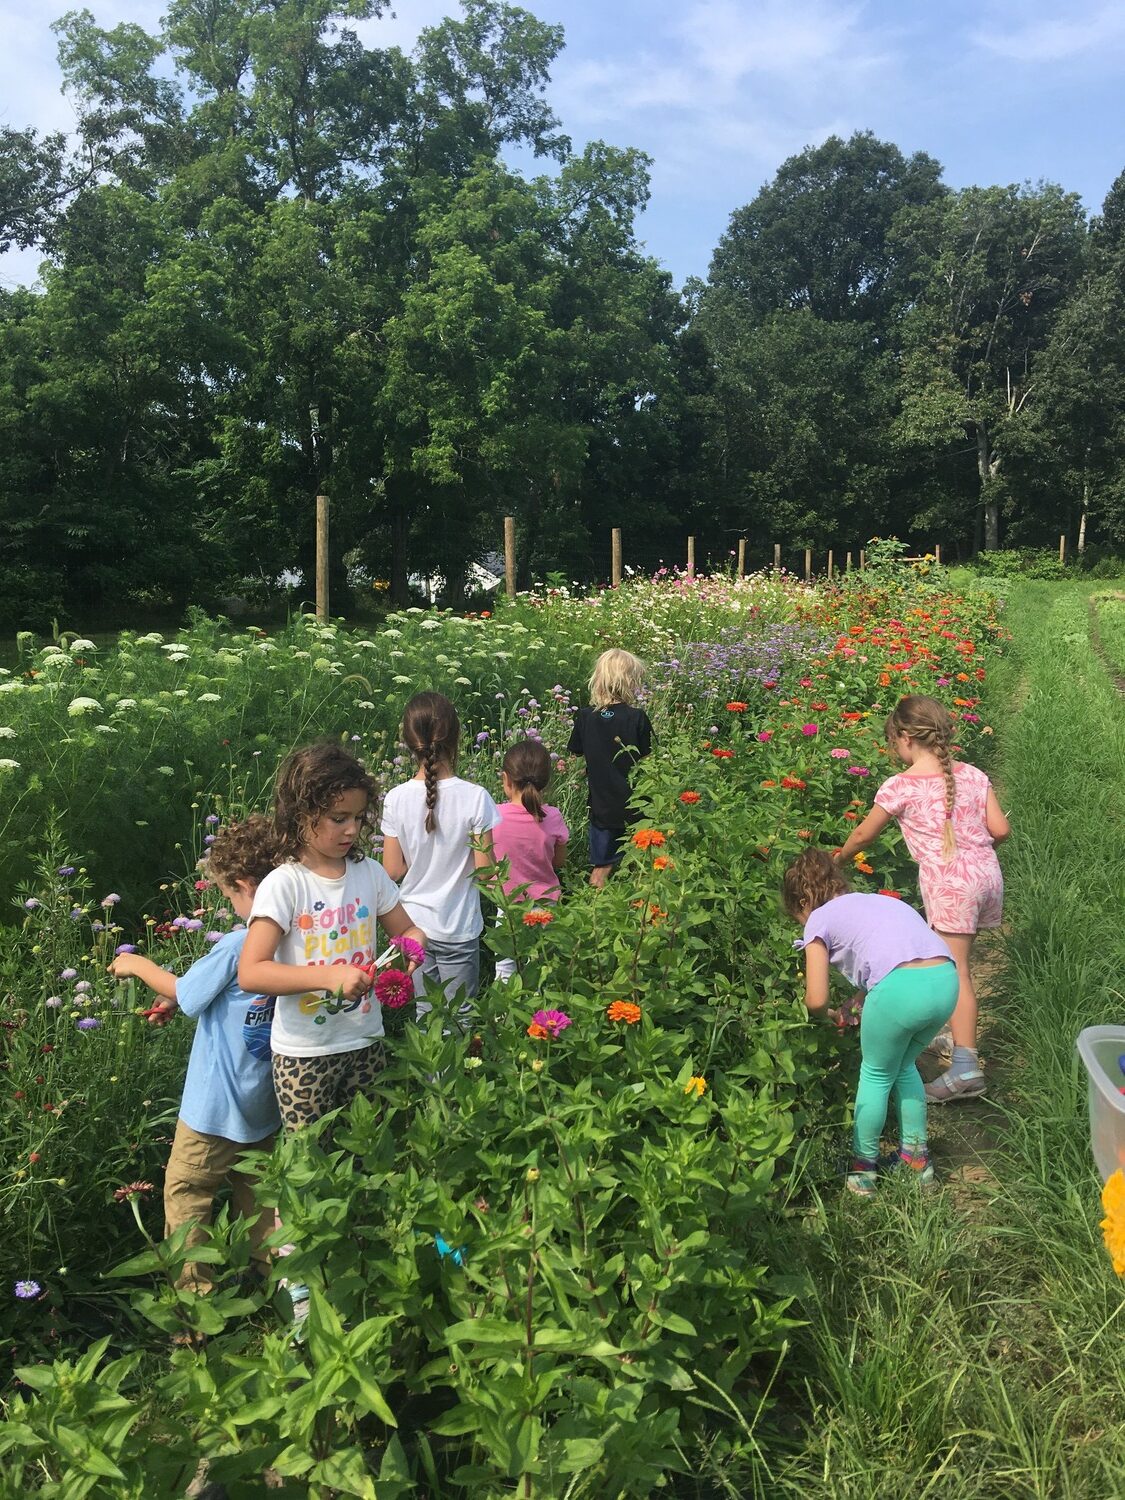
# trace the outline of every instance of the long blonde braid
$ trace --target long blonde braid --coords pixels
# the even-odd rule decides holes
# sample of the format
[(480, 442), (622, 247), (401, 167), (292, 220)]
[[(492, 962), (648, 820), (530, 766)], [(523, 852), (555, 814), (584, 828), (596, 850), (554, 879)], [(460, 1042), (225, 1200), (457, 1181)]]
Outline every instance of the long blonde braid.
[(953, 736), (953, 720), (945, 706), (936, 700), (922, 695), (908, 695), (901, 699), (886, 720), (885, 731), (888, 739), (900, 735), (908, 737), (935, 755), (940, 765), (945, 787), (945, 819), (942, 832), (942, 860), (948, 862), (955, 855), (957, 847), (954, 823), (956, 784), (950, 752)]

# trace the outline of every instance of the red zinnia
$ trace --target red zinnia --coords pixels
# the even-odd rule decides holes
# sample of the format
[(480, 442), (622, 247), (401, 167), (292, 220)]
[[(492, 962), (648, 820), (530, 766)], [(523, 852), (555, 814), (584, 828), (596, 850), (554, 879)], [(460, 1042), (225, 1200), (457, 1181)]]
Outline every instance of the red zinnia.
[(697, 803), (701, 800), (701, 794), (692, 790), (686, 790), (679, 795), (679, 800), (683, 803), (689, 805), (693, 805)]
[(734, 752), (729, 749), (713, 749), (711, 753), (715, 759), (728, 759), (733, 758)]
[(807, 786), (806, 782), (800, 778), (792, 776), (787, 776), (782, 778), (781, 783), (782, 787), (788, 789), (805, 790)]

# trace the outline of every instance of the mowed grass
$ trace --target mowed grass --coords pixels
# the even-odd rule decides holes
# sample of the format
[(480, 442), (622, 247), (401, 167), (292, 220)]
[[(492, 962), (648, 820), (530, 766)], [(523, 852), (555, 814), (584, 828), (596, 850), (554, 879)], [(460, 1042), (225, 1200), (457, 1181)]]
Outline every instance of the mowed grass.
[(986, 951), (989, 1029), (982, 1047), (992, 1085), (988, 1103), (931, 1110), (931, 1128), (942, 1189), (927, 1194), (912, 1182), (889, 1180), (874, 1203), (856, 1202), (828, 1184), (822, 1199), (795, 1212), (774, 1254), (787, 1268), (804, 1267), (808, 1285), (796, 1309), (804, 1319), (756, 1436), (761, 1449), (708, 1465), (707, 1493), (868, 1500), (932, 1497), (1033, 1497), (1037, 1500), (1108, 1500), (1125, 1494), (1125, 1284), (1113, 1274), (1098, 1227), (1100, 1186), (1089, 1151), (1085, 1082), (1075, 1063), (1074, 1040), (1084, 1025), (1125, 1019), (1125, 703), (1089, 645), (1088, 588), (1023, 582), (1013, 587), (1008, 617), (1013, 649), (990, 685), (988, 709), (1000, 749), (996, 778), (1015, 830), (1003, 857), (1008, 884), (1005, 933)]

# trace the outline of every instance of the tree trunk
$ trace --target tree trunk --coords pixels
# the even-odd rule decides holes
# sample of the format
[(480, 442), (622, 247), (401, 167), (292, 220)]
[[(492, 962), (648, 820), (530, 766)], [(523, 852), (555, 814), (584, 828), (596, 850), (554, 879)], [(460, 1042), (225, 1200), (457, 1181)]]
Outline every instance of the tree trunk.
[(999, 546), (999, 501), (995, 494), (995, 483), (1000, 464), (999, 456), (992, 452), (989, 437), (989, 430), (986, 422), (976, 421), (977, 459), (984, 533), (983, 542), (985, 552), (997, 550)]
[(390, 511), (391, 553), (389, 574), (391, 603), (400, 608), (409, 605), (409, 512), (403, 482), (399, 476), (393, 475), (386, 478), (385, 491)]
[[(1077, 544), (1077, 550), (1080, 555), (1084, 553), (1090, 488), (1088, 468), (1084, 468), (1083, 479), (1082, 502)], [(1089, 458), (1089, 448), (1086, 452), (1087, 463)]]

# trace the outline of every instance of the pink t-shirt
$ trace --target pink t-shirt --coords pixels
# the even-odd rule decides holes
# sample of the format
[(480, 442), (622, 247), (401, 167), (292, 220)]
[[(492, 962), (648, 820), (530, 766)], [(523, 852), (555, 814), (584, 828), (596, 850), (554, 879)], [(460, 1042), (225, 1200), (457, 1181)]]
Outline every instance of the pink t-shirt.
[[(900, 773), (885, 781), (875, 794), (875, 803), (897, 819), (910, 852), (922, 869), (938, 868), (943, 864), (942, 836), (946, 815), (944, 778), (939, 774), (917, 776)], [(990, 783), (985, 773), (967, 763), (954, 762), (952, 766), (955, 785), (953, 820), (957, 848), (964, 856), (983, 861), (990, 866), (995, 862), (992, 839), (986, 826), (986, 805)]]
[(553, 858), (559, 845), (568, 842), (569, 831), (558, 809), (544, 804), (542, 822), (538, 821), (520, 804), (506, 802), (499, 805), (500, 822), (493, 830), (493, 846), (496, 859), (508, 859), (510, 872), (503, 884), (506, 895), (521, 886), (528, 886), (527, 896), (533, 900), (556, 900), (560, 894), (559, 879), (553, 865)]

